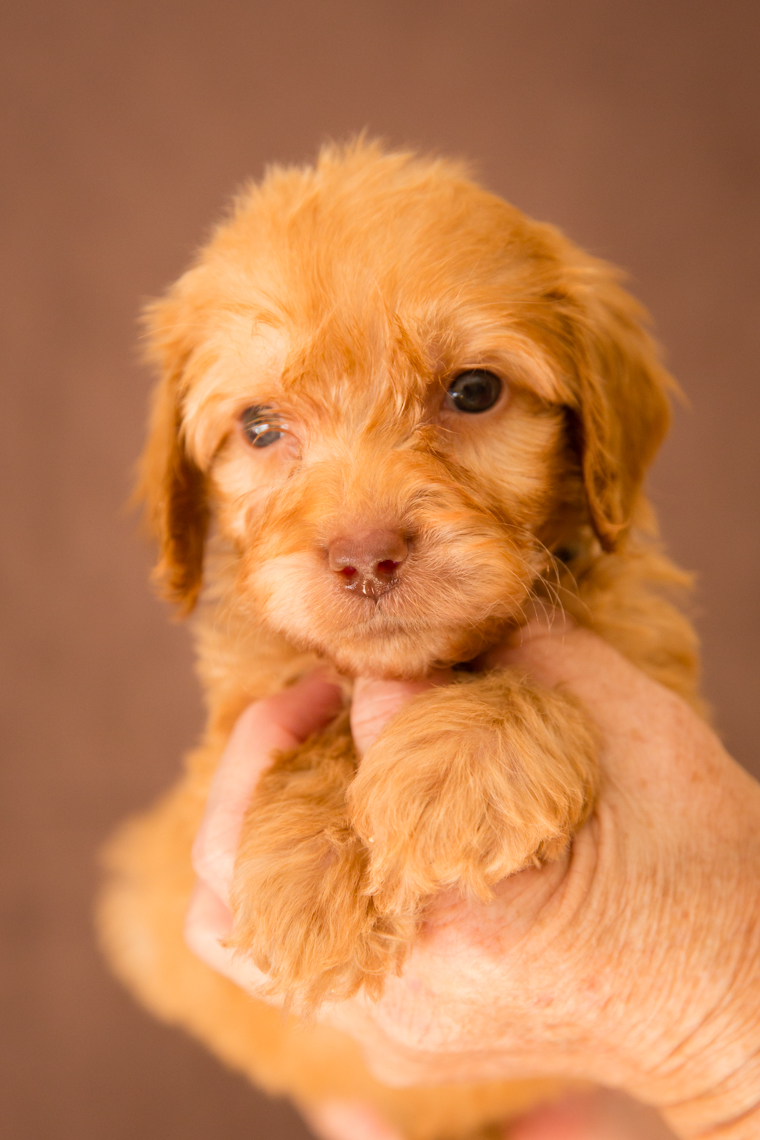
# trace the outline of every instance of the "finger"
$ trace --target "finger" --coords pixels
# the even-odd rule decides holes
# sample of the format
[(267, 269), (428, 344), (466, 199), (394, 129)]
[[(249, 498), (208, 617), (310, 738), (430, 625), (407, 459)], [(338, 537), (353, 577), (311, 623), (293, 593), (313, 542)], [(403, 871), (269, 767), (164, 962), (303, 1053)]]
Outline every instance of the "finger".
[(590, 1093), (571, 1094), (556, 1102), (539, 1107), (516, 1122), (506, 1131), (505, 1140), (676, 1140), (654, 1111), (610, 1090), (597, 1090)]
[(309, 675), (281, 693), (250, 705), (237, 721), (221, 758), (211, 785), (205, 813), (193, 846), (193, 865), (197, 875), (226, 903), (243, 819), (261, 774), (269, 767), (274, 753), (294, 748), (313, 732), (329, 721), (341, 709), (342, 697), (340, 688), (319, 673)]
[[(570, 1100), (542, 1106), (523, 1117), (506, 1129), (505, 1140), (602, 1140), (598, 1131), (594, 1127), (583, 1104)], [(618, 1140), (610, 1136), (605, 1135), (605, 1140)]]
[(247, 959), (234, 955), (223, 946), (223, 940), (230, 934), (232, 927), (232, 916), (228, 908), (206, 884), (199, 880), (192, 895), (185, 918), (184, 935), (186, 944), (199, 959), (253, 996), (265, 997), (267, 977)]
[(217, 969), (223, 961), (224, 952), (219, 942), (231, 932), (233, 919), (230, 910), (202, 880), (197, 880), (186, 913), (184, 927), (185, 942), (197, 957)]
[(300, 1109), (313, 1131), (323, 1140), (403, 1140), (401, 1134), (368, 1106), (360, 1102), (337, 1100), (327, 1100), (315, 1106), (304, 1106)]
[(422, 681), (391, 681), (361, 678), (355, 682), (351, 710), (351, 727), (355, 745), (360, 755), (365, 753), (388, 722), (413, 698), (433, 687), (450, 682), (454, 678), (450, 670), (437, 670)]

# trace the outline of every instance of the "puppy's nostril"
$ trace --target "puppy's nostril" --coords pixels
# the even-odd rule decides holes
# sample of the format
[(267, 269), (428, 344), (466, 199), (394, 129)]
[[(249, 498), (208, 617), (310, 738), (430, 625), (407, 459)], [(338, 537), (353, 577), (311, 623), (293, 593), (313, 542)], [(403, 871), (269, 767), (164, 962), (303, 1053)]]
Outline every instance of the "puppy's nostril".
[(358, 529), (350, 537), (346, 535), (337, 536), (330, 541), (326, 549), (329, 568), (339, 577), (343, 586), (354, 593), (376, 600), (399, 584), (400, 578), (400, 569), (408, 554), (408, 541), (399, 530), (379, 529), (364, 531)]

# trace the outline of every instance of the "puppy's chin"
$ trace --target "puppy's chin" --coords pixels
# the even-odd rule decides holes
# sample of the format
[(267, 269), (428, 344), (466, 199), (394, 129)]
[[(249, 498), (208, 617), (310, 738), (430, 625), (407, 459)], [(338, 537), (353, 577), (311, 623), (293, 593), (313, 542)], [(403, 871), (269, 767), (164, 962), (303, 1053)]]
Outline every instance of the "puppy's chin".
[(332, 661), (338, 670), (346, 675), (409, 680), (422, 679), (435, 668), (449, 666), (471, 659), (498, 640), (505, 623), (494, 623), (483, 629), (457, 631), (432, 629), (398, 630), (364, 636), (338, 635), (321, 643), (311, 642), (309, 647)]

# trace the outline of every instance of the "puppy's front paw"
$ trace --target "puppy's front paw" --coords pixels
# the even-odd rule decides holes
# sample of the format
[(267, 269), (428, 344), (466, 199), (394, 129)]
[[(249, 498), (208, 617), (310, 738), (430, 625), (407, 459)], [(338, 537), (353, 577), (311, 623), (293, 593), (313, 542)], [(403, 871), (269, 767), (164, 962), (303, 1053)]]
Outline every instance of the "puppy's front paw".
[(325, 999), (341, 1000), (364, 986), (373, 997), (379, 995), (386, 972), (400, 964), (412, 931), (393, 917), (379, 914), (367, 889), (367, 852), (349, 824), (345, 800), (346, 787), (355, 774), (356, 759), (346, 718), (278, 760), (263, 777), (245, 821), (231, 893), (234, 923), (228, 946), (247, 955), (268, 975), (270, 995), (286, 998), (299, 1012), (309, 1014)]
[(501, 878), (560, 853), (592, 807), (597, 781), (597, 745), (587, 717), (573, 700), (554, 691), (539, 690), (507, 671), (422, 694), (392, 721), (365, 756), (347, 796), (353, 826), (369, 850), (368, 886), (381, 913), (412, 918), (418, 911), (421, 898), (459, 883), (482, 898), (490, 897), (490, 887)]

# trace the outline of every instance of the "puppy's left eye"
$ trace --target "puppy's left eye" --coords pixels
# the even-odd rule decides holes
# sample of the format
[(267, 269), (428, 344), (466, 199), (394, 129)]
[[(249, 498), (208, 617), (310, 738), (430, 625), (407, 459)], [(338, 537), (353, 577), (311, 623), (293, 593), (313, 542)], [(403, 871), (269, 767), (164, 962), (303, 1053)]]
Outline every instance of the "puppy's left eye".
[(502, 390), (502, 382), (498, 376), (491, 372), (483, 369), (472, 369), (461, 373), (448, 385), (448, 394), (451, 402), (458, 411), (469, 413), (478, 413), (488, 410), (497, 402)]
[(265, 448), (279, 440), (284, 434), (285, 425), (270, 406), (257, 406), (247, 407), (242, 413), (240, 419), (242, 430), (249, 442), (256, 448)]

